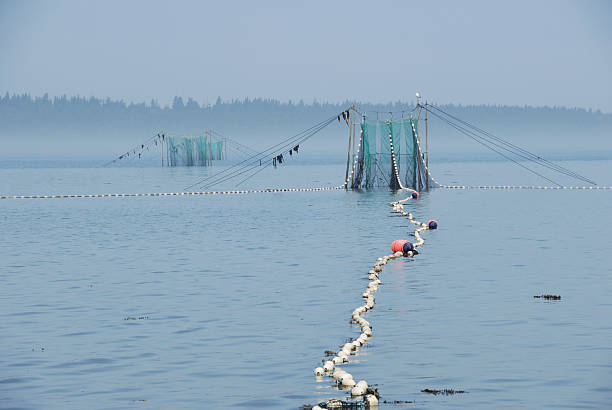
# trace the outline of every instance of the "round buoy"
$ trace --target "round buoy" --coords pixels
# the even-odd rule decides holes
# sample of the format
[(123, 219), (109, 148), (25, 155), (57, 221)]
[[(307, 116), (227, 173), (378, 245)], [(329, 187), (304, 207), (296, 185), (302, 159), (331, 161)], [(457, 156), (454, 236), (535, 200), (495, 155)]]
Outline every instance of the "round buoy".
[(351, 378), (343, 378), (341, 384), (341, 386), (347, 388), (351, 388), (355, 386), (356, 385), (355, 381)]
[(356, 386), (352, 388), (351, 393), (352, 396), (361, 396), (365, 394), (366, 392), (366, 388), (365, 390), (362, 386), (356, 385)]
[(371, 394), (368, 394), (365, 398), (364, 402), (366, 403), (366, 407), (370, 408), (377, 407), (378, 407), (379, 402), (375, 395)]
[(324, 364), (323, 368), (325, 372), (332, 372), (334, 369), (334, 364), (332, 361), (328, 361)]
[(332, 376), (335, 381), (337, 381), (341, 378), (342, 378), (345, 373), (346, 375), (346, 371), (339, 369), (333, 372)]
[(415, 191), (414, 193), (413, 191), (411, 195), (413, 199), (418, 199), (419, 197), (419, 193)]
[(433, 219), (430, 219), (427, 223), (428, 228), (431, 230), (437, 229), (438, 225), (437, 221)]
[(414, 251), (414, 247), (412, 243), (406, 240), (402, 247), (402, 250), (404, 254), (406, 254), (410, 251)]
[(402, 252), (403, 254), (403, 247), (406, 242), (409, 242), (406, 240), (394, 240), (391, 245), (391, 249), (394, 253), (398, 252)]

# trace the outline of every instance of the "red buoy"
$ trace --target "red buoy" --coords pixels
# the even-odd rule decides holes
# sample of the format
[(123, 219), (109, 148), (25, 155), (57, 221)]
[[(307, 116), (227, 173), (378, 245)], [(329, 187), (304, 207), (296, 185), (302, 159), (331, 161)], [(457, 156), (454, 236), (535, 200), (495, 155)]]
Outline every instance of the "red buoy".
[(407, 240), (396, 240), (392, 242), (391, 247), (392, 252), (398, 252), (398, 251), (403, 253), (403, 248), (404, 244), (408, 242)]

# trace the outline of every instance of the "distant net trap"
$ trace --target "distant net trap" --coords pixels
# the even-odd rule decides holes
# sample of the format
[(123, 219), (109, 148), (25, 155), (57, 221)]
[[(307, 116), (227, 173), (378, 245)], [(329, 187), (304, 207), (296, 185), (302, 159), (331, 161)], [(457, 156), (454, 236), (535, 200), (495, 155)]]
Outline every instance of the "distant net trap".
[[(162, 139), (162, 165), (171, 167), (182, 166), (198, 166), (202, 167), (212, 165), (214, 161), (226, 159), (225, 141), (208, 134), (197, 136), (167, 136)], [(165, 163), (164, 160), (164, 153), (165, 155)]]
[(125, 152), (106, 164), (105, 166), (117, 163), (127, 163), (146, 158), (151, 158), (151, 154), (156, 155), (161, 155), (161, 165), (166, 167), (193, 166), (202, 167), (214, 165), (212, 162), (227, 159), (227, 153), (228, 139), (213, 131), (208, 131), (201, 135), (170, 135), (165, 132), (159, 133), (150, 138), (143, 143), (136, 146)]

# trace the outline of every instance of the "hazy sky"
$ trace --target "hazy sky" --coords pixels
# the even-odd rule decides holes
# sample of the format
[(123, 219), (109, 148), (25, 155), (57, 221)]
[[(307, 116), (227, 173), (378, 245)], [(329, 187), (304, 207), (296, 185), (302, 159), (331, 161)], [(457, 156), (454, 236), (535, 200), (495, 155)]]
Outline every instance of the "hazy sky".
[(347, 99), (376, 102), (412, 100), (416, 90), (436, 102), (586, 106), (612, 112), (612, 1), (564, 0), (460, 1), (229, 1), (201, 2), (171, 1), (0, 1), (0, 92), (41, 94), (45, 93), (122, 98), (128, 101), (148, 101), (153, 98), (166, 105), (174, 95), (193, 97), (200, 102), (211, 103), (217, 98), (271, 97), (283, 100), (340, 101)]

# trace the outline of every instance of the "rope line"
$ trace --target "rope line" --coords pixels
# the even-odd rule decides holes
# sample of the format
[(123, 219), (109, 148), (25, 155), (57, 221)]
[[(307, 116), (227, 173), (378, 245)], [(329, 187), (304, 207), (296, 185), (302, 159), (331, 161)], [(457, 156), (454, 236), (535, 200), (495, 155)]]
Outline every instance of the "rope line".
[(212, 129), (207, 132), (213, 135), (223, 139), (228, 143), (228, 146), (232, 145), (232, 148), (244, 155), (253, 155), (257, 153), (256, 150), (237, 141), (218, 132), (218, 131)]
[[(403, 252), (396, 252), (377, 259), (377, 261), (369, 271), (368, 276), (369, 283), (362, 297), (366, 302), (352, 311), (351, 321), (359, 325), (362, 333), (355, 339), (344, 344), (342, 348), (332, 359), (325, 362), (323, 366), (314, 369), (314, 375), (318, 377), (323, 376), (332, 377), (340, 389), (350, 389), (351, 397), (356, 398), (361, 398), (366, 407), (370, 408), (378, 406), (378, 400), (375, 389), (370, 389), (368, 383), (364, 380), (355, 383), (354, 376), (341, 368), (339, 366), (350, 362), (351, 355), (355, 355), (373, 336), (371, 324), (361, 315), (375, 308), (375, 299), (374, 295), (378, 290), (381, 284), (380, 275), (384, 266), (390, 261), (404, 256)], [(413, 233), (418, 242), (413, 245), (415, 249), (424, 244), (424, 240), (420, 235), (421, 231), (430, 230), (428, 225), (415, 220), (412, 214), (404, 210), (404, 203), (413, 197), (409, 196), (405, 199), (389, 203), (393, 208), (393, 212), (398, 213), (408, 217), (411, 224), (417, 226)], [(331, 408), (338, 403), (343, 403), (339, 400), (333, 399), (313, 407), (313, 410), (317, 410), (325, 408)], [(411, 258), (415, 253), (408, 250), (407, 255)], [(409, 189), (405, 190), (417, 192)]]
[[(351, 356), (357, 353), (362, 346), (374, 335), (369, 322), (360, 315), (374, 308), (375, 301), (374, 293), (378, 291), (381, 281), (379, 276), (388, 261), (405, 256), (402, 252), (397, 252), (379, 258), (372, 268), (368, 273), (369, 282), (366, 291), (361, 295), (365, 300), (364, 305), (359, 306), (353, 311), (351, 321), (358, 324), (362, 333), (355, 339), (343, 345), (342, 350), (335, 355), (332, 359), (325, 362), (323, 367), (314, 368), (314, 376), (329, 376), (333, 378), (341, 389), (351, 389), (351, 397), (361, 397), (365, 406), (369, 408), (378, 407), (378, 398), (374, 389), (369, 389), (368, 384), (364, 379), (356, 383), (352, 374), (336, 366), (348, 363)], [(401, 189), (411, 192), (410, 196), (401, 200), (389, 203), (393, 207), (393, 211), (409, 218), (409, 222), (418, 227), (412, 232), (417, 241), (413, 245), (414, 249), (423, 245), (424, 240), (419, 233), (430, 229), (429, 225), (415, 220), (411, 213), (404, 211), (404, 203), (413, 198), (412, 193), (418, 192), (403, 185), (399, 177), (391, 133), (389, 135), (394, 174)], [(339, 408), (344, 408), (342, 401), (333, 399), (325, 403), (320, 403), (324, 406), (314, 406), (312, 410), (319, 410), (325, 408), (334, 408), (339, 404)], [(411, 257), (417, 252), (407, 251), (407, 256)], [(348, 184), (348, 177), (344, 185)]]
[[(242, 175), (263, 166), (265, 169), (271, 163), (272, 159), (279, 154), (283, 154), (287, 152), (295, 146), (301, 144), (313, 136), (332, 122), (333, 120), (318, 127), (310, 133), (303, 137), (297, 140), (294, 140), (287, 145), (285, 145), (282, 151), (276, 151), (271, 154), (264, 155), (248, 164), (247, 164), (224, 175), (220, 175), (219, 177), (205, 183), (200, 186), (206, 189), (218, 184)], [(262, 169), (255, 171), (252, 175), (246, 178), (247, 179), (262, 171)], [(227, 171), (227, 169), (215, 174), (218, 175)], [(239, 182), (236, 186), (240, 185)], [(261, 154), (257, 154), (259, 157)]]
[[(129, 150), (112, 160), (102, 165), (102, 167), (106, 167), (126, 157), (134, 160), (137, 151), (141, 152), (155, 142), (156, 139), (159, 139), (159, 134), (150, 137), (144, 142), (133, 147)], [(129, 156), (130, 153), (133, 153), (132, 157)]]
[(189, 189), (195, 186), (210, 186), (242, 174), (249, 171), (259, 165), (260, 161), (264, 161), (270, 159), (278, 154), (278, 149), (284, 151), (291, 148), (296, 144), (299, 144), (311, 137), (334, 121), (339, 115), (335, 115), (311, 127), (280, 142), (257, 154), (249, 156), (248, 158), (212, 175), (205, 177), (194, 183), (184, 189)]
[(4, 195), (0, 196), (0, 200), (9, 199), (52, 199), (75, 198), (115, 198), (138, 197), (156, 197), (179, 196), (195, 196), (218, 195), (239, 195), (255, 193), (270, 193), (293, 192), (301, 192), (324, 191), (337, 190), (344, 189), (344, 184), (339, 186), (325, 187), (301, 188), (273, 188), (254, 190), (239, 190), (217, 191), (166, 192), (148, 193), (123, 193), (101, 194), (71, 194), (49, 195)]
[[(557, 185), (562, 185), (555, 181), (524, 165), (493, 147), (494, 146), (511, 154), (545, 168), (551, 171), (557, 172), (581, 181), (596, 185), (593, 181), (574, 172), (544, 159), (532, 153), (478, 128), (460, 119), (455, 119), (473, 129), (478, 129), (481, 135), (442, 116), (434, 111), (431, 111), (431, 114), (459, 132), (467, 136), (476, 142), (495, 152), (506, 159), (518, 165), (532, 173)], [(452, 118), (456, 118), (445, 112), (444, 113)], [(443, 112), (434, 106), (431, 107)]]
[[(569, 169), (550, 161), (505, 140), (487, 131), (480, 128), (449, 113), (434, 105), (429, 104), (429, 106), (443, 114), (459, 122), (469, 128), (492, 139), (509, 148), (507, 151), (512, 152), (516, 155), (535, 162), (550, 169), (591, 184), (596, 185), (594, 181)], [(520, 154), (514, 151), (520, 152)]]
[(293, 139), (287, 144), (286, 142), (283, 147), (277, 148), (281, 151), (277, 151), (263, 155), (263, 153), (258, 154), (254, 157), (259, 157), (246, 164), (241, 167), (223, 175), (219, 175), (230, 170), (228, 169), (224, 170), (217, 173), (218, 177), (208, 181), (201, 186), (204, 188), (208, 188), (236, 177), (251, 171), (258, 167), (262, 166), (264, 162), (269, 162), (279, 154), (283, 154), (286, 153), (295, 146), (301, 144), (313, 136), (327, 126), (333, 122), (333, 119), (318, 126), (307, 134), (297, 139)]
[(612, 186), (509, 186), (481, 185), (479, 186), (475, 185), (471, 186), (459, 185), (440, 185), (441, 188), (452, 189), (480, 189), (487, 190), (485, 189), (508, 190), (612, 190)]
[[(350, 173), (347, 177), (345, 182), (344, 183), (344, 187), (348, 189), (348, 184), (350, 179), (351, 180), (354, 174), (358, 160), (362, 142), (363, 142), (363, 133), (361, 129), (360, 134), (360, 140), (358, 146), (357, 144), (357, 149), (354, 155)], [(353, 109), (355, 112), (357, 111)]]
[[(414, 121), (411, 121), (411, 125), (413, 133), (416, 137), (415, 139), (417, 144), (417, 153), (421, 166), (423, 166), (426, 172), (428, 177), (439, 187), (441, 185), (431, 174), (429, 169), (427, 165), (423, 160), (422, 154), (422, 150), (420, 144), (420, 137), (415, 127)], [(395, 156), (393, 151), (392, 140), (391, 141), (391, 147), (393, 160), (395, 161)], [(397, 170), (397, 165), (396, 168)]]
[[(476, 142), (495, 152), (506, 159), (510, 161), (532, 173), (556, 185), (561, 186), (561, 184), (522, 164), (516, 160), (506, 155), (498, 150), (494, 148), (488, 143), (483, 141), (478, 137), (466, 130), (462, 127), (451, 122), (446, 120), (434, 112), (430, 113), (445, 122), (450, 126), (472, 139)], [(502, 149), (512, 152), (506, 148), (500, 147)], [(522, 155), (514, 153), (520, 157)], [(494, 145), (498, 144), (492, 143)]]

